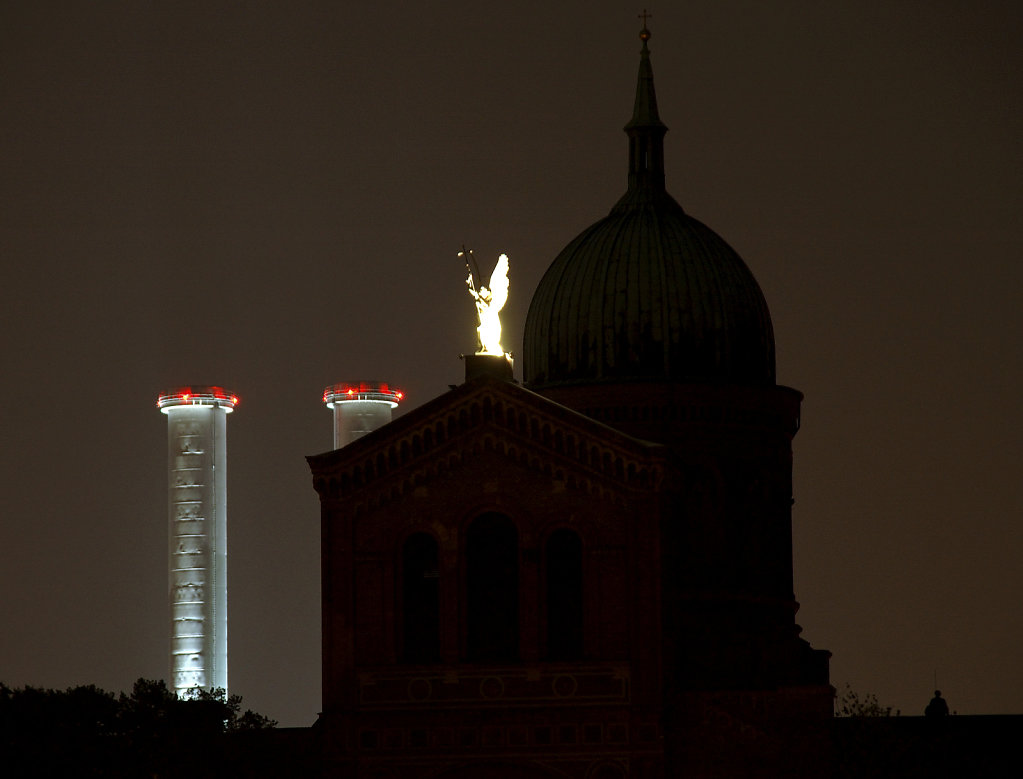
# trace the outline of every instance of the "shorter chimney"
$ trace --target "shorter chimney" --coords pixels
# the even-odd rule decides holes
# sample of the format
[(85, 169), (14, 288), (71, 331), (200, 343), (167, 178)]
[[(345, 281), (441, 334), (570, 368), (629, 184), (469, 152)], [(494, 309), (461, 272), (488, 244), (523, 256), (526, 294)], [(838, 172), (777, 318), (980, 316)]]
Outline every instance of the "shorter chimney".
[(341, 448), (370, 432), (389, 423), (392, 418), (392, 411), (404, 397), (403, 393), (385, 383), (373, 381), (335, 384), (326, 388), (322, 397), (328, 409), (332, 409), (334, 414), (334, 449)]

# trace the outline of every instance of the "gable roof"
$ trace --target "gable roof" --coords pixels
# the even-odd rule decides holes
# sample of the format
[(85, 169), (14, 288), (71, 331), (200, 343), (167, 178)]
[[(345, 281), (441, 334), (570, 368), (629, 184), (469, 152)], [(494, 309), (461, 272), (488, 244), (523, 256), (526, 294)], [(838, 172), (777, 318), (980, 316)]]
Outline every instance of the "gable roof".
[(641, 441), (513, 383), (483, 375), (455, 388), (340, 449), (307, 457), (317, 491), (324, 500), (354, 501), (353, 510), (369, 509), (408, 493), (458, 466), (462, 459), (489, 450), (565, 484), (610, 497), (622, 490), (650, 489), (662, 482), (667, 449), (663, 445)]

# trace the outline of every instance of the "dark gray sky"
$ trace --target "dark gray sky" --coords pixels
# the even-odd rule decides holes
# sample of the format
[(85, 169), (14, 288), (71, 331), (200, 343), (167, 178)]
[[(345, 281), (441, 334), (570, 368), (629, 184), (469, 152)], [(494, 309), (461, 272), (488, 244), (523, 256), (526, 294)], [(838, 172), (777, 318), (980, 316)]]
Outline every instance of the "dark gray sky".
[[(511, 297), (502, 320), (516, 353), (530, 296), (544, 270), (568, 240), (607, 212), (626, 187), (626, 137), (638, 60), (638, 5), (608, 0), (482, 4), (465, 0), (430, 4), (325, 2), (8, 2), (0, 6), (0, 400), (5, 411), (0, 459), (0, 679), (14, 685), (129, 687), (135, 678), (166, 675), (166, 428), (154, 404), (159, 390), (183, 383), (218, 383), (241, 395), (241, 408), (229, 418), (230, 681), (247, 704), (289, 725), (312, 723), (319, 708), (319, 509), (303, 456), (331, 448), (331, 418), (319, 400), (325, 384), (378, 377), (403, 387), (412, 409), (462, 380), (458, 354), (474, 347), (473, 315), (456, 252), (464, 241), (488, 265), (503, 251), (511, 255)], [(765, 291), (776, 326), (779, 381), (804, 391), (803, 428), (795, 441), (794, 576), (805, 638), (833, 652), (832, 676), (909, 713), (922, 713), (936, 678), (959, 713), (1023, 712), (1023, 564), (1023, 349), (1023, 158), (1020, 84), (1023, 7), (1017, 2), (693, 1), (653, 7), (651, 50), (666, 141), (668, 188), (689, 212), (723, 235), (747, 261)]]

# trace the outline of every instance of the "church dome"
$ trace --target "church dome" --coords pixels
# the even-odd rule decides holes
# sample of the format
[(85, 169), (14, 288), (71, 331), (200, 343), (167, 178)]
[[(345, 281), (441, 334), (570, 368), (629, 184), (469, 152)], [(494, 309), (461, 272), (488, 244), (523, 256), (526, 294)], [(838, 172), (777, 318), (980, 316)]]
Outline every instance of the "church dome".
[(584, 384), (638, 380), (692, 383), (775, 384), (774, 334), (766, 301), (753, 275), (740, 257), (718, 234), (691, 216), (664, 190), (663, 126), (658, 115), (647, 41), (650, 33), (644, 29), (634, 115), (625, 130), (629, 138), (629, 189), (607, 216), (584, 231), (562, 250), (539, 283), (527, 315), (523, 346), (525, 383), (533, 389), (565, 384)]

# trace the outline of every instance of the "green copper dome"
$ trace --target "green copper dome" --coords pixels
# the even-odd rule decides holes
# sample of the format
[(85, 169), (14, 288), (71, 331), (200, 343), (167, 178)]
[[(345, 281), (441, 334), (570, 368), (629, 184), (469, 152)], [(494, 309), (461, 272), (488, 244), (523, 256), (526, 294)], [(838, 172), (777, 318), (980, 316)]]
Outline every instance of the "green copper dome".
[(634, 116), (625, 129), (629, 139), (629, 188), (608, 215), (578, 236), (557, 256), (538, 286), (528, 310), (523, 345), (525, 383), (533, 389), (554, 385), (637, 380), (702, 383), (775, 384), (774, 334), (766, 301), (753, 275), (737, 253), (715, 232), (687, 214), (664, 188), (663, 138), (667, 128), (659, 121), (647, 41), (649, 33), (644, 29)]

